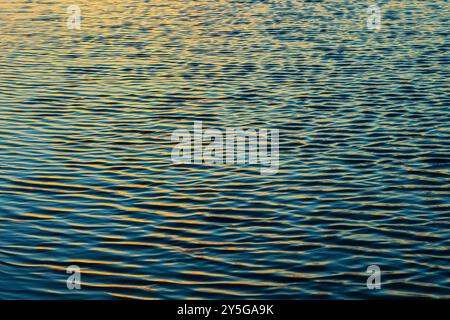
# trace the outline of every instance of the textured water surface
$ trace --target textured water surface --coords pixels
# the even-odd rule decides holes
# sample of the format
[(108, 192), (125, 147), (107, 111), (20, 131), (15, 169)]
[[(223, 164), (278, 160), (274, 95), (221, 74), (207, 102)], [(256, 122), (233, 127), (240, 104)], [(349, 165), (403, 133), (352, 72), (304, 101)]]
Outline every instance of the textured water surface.
[[(0, 213), (0, 299), (221, 298), (335, 299), (346, 298), (450, 297), (449, 164), (449, 1), (378, 1), (383, 13), (381, 30), (367, 30), (367, 1), (297, 1), (217, 0), (37, 1), (1, 0), (0, 11)], [(176, 165), (171, 162), (171, 132), (181, 128), (191, 129), (195, 120), (202, 120), (204, 128), (278, 128), (280, 132), (280, 169), (276, 175), (262, 176), (258, 165)], [(82, 7), (82, 30), (66, 29), (66, 7), (73, 4)], [(66, 267), (77, 264), (82, 270), (82, 289), (70, 291), (66, 286)], [(382, 269), (382, 290), (368, 290), (366, 268), (374, 263)]]

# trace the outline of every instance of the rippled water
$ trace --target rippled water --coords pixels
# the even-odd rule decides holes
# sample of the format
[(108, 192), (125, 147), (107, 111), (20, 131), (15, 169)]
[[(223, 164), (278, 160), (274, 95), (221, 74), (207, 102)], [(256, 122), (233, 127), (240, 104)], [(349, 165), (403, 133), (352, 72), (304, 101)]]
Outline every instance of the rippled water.
[[(185, 0), (33, 1), (1, 0), (0, 113), (0, 299), (186, 298), (289, 298), (450, 297), (449, 200), (449, 1), (378, 1), (382, 11), (382, 28), (378, 31), (366, 29), (367, 1), (259, 1)], [(202, 120), (204, 127), (278, 128), (280, 132), (280, 171), (274, 176), (261, 176), (259, 166), (213, 165), (172, 165), (170, 134), (178, 128), (191, 128), (195, 120)], [(82, 291), (66, 289), (66, 267), (75, 264), (82, 268)], [(72, 4), (82, 7), (82, 30), (66, 29), (66, 7)], [(382, 269), (382, 290), (368, 290), (366, 268), (373, 263)]]

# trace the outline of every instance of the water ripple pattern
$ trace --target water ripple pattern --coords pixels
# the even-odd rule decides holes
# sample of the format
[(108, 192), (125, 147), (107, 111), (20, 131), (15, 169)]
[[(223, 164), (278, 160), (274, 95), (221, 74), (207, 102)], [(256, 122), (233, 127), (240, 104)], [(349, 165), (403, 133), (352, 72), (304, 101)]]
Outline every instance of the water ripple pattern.
[[(449, 199), (449, 1), (377, 1), (382, 11), (381, 30), (369, 30), (366, 26), (368, 1), (196, 0), (76, 0), (2, 0), (0, 6), (1, 49), (0, 64), (0, 299), (192, 299), (246, 298), (277, 299), (350, 299), (427, 297), (450, 298)], [(280, 171), (274, 176), (260, 176), (258, 166), (208, 165), (178, 165), (171, 163), (171, 133), (201, 120), (205, 128), (280, 128)], [(82, 10), (82, 30), (66, 29), (67, 6), (77, 4)], [(382, 290), (368, 290), (366, 268), (374, 263), (382, 269)], [(67, 290), (67, 266), (78, 265), (82, 270), (82, 290)]]

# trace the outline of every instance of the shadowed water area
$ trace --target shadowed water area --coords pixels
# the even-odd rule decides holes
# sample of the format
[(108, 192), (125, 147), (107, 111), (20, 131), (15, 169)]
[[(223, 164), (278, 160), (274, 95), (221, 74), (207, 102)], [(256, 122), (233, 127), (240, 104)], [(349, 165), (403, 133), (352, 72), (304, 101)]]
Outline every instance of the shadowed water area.
[[(0, 198), (0, 299), (92, 299), (137, 298), (162, 299), (203, 298), (325, 299), (346, 298), (450, 297), (449, 102), (449, 1), (378, 1), (382, 14), (380, 31), (366, 28), (368, 1), (270, 1), (174, 0), (38, 1), (0, 0)], [(260, 165), (178, 165), (171, 162), (171, 133), (178, 128), (192, 130), (193, 122), (202, 120), (204, 128), (276, 128), (280, 130), (280, 169), (274, 176), (260, 175)], [(368, 290), (366, 268), (374, 263), (382, 269), (382, 290)], [(67, 290), (67, 266), (78, 265), (82, 271), (82, 290)], [(79, 4), (82, 16), (81, 30), (67, 30), (67, 6)]]

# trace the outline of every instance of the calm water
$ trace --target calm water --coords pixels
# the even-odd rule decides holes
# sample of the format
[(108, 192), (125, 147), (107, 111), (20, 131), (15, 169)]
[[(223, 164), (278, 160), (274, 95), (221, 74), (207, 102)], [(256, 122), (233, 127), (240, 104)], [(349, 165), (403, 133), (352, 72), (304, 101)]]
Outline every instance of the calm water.
[[(171, 0), (37, 1), (1, 0), (0, 113), (0, 299), (229, 298), (335, 299), (342, 298), (450, 297), (449, 100), (449, 1), (378, 1), (382, 9), (382, 28), (378, 32), (366, 29), (367, 1), (306, 1), (303, 7), (298, 1)], [(280, 129), (280, 170), (275, 176), (260, 176), (259, 166), (175, 165), (171, 163), (171, 134), (175, 129), (192, 127), (194, 120), (202, 120), (204, 127), (222, 129), (230, 126)], [(83, 18), (81, 31), (66, 29), (66, 7), (72, 4), (80, 5)], [(366, 288), (366, 268), (373, 263), (382, 268), (382, 290), (371, 291)], [(75, 264), (82, 268), (82, 291), (66, 289), (66, 267)]]

